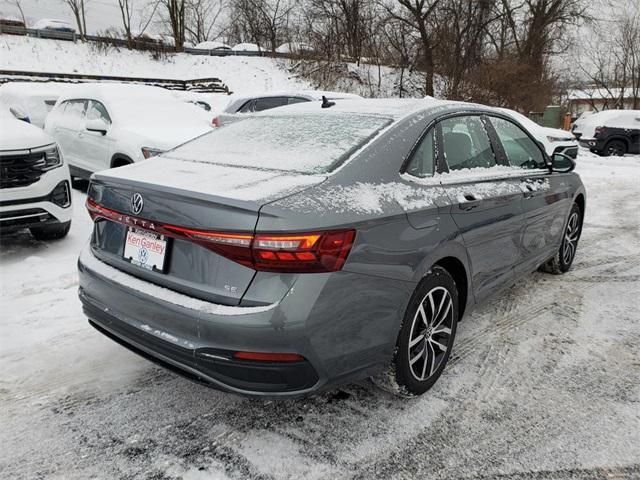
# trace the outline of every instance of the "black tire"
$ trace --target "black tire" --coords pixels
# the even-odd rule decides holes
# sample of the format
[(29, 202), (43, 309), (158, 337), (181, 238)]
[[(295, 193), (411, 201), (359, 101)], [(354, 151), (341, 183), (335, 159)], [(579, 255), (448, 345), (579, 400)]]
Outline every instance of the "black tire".
[(625, 142), (621, 140), (614, 140), (616, 139), (608, 141), (603, 150), (603, 156), (624, 156), (627, 152), (627, 146)]
[(570, 269), (575, 257), (576, 252), (582, 229), (582, 213), (578, 204), (574, 203), (568, 217), (563, 235), (563, 239), (559, 249), (553, 257), (543, 264), (539, 269), (545, 272), (558, 275), (566, 272)]
[(46, 225), (35, 227), (30, 228), (30, 231), (34, 238), (38, 240), (45, 240), (43, 241), (55, 240), (63, 238), (68, 234), (71, 225), (71, 221), (68, 222)]
[(386, 371), (378, 377), (374, 378), (374, 382), (387, 391), (407, 396), (421, 395), (432, 387), (441, 375), (449, 359), (455, 338), (459, 314), (458, 303), (458, 291), (454, 280), (444, 268), (435, 266), (418, 286), (408, 305), (398, 337), (392, 362)]

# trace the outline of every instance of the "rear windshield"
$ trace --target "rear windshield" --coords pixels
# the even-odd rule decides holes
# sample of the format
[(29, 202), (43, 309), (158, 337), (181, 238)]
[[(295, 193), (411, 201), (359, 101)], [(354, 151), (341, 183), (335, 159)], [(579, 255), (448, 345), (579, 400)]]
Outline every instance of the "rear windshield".
[(229, 124), (213, 131), (167, 153), (163, 156), (177, 159), (226, 165), (312, 174), (320, 174), (330, 172), (342, 163), (354, 152), (365, 144), (382, 129), (390, 123), (392, 119), (368, 115), (324, 113), (326, 114), (271, 116), (255, 116)]

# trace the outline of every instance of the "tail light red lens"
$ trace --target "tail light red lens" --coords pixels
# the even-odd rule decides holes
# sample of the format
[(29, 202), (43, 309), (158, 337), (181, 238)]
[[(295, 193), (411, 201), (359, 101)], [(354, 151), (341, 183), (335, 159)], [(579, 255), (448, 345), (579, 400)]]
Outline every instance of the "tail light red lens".
[(86, 205), (92, 219), (105, 218), (125, 225), (149, 230), (175, 238), (185, 239), (209, 249), (229, 259), (255, 270), (285, 273), (302, 273), (329, 272), (341, 270), (349, 254), (355, 238), (355, 230), (351, 229), (320, 232), (298, 233), (256, 234), (241, 232), (221, 232), (188, 228), (155, 222), (137, 217), (133, 217), (101, 206), (88, 197)]
[(212, 126), (218, 128), (216, 127), (220, 127), (221, 123), (219, 118), (218, 117), (214, 117), (212, 121)]

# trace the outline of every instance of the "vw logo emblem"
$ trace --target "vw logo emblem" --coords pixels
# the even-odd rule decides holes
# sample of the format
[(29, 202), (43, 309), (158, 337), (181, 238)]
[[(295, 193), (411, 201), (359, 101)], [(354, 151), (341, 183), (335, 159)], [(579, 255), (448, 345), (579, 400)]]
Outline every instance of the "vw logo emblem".
[(138, 193), (136, 193), (132, 196), (131, 201), (131, 205), (130, 205), (132, 213), (137, 215), (141, 213), (143, 209), (144, 205), (144, 202), (142, 196)]

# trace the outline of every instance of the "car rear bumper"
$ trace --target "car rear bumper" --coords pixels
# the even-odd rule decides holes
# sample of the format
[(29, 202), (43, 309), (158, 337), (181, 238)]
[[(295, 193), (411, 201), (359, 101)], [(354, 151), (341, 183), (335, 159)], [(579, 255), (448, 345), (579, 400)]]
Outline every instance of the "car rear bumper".
[[(344, 286), (332, 286), (337, 274), (306, 275), (295, 287), (295, 294), (288, 294), (279, 302), (261, 307), (228, 307), (197, 300), (133, 277), (98, 260), (87, 245), (78, 261), (80, 285), (79, 294), (85, 312), (93, 326), (106, 335), (135, 352), (165, 367), (215, 388), (251, 396), (287, 397), (300, 396), (368, 375), (380, 369), (390, 360), (401, 317), (413, 289), (409, 284), (396, 287), (383, 279), (371, 279), (393, 295), (366, 306), (358, 305), (344, 295)], [(305, 359), (293, 362), (263, 362), (234, 359), (233, 352), (297, 353)], [(365, 280), (358, 282), (345, 272), (337, 281), (359, 284), (366, 288), (372, 285)], [(379, 318), (361, 316), (376, 310)], [(150, 286), (151, 290), (143, 291), (142, 284)]]

